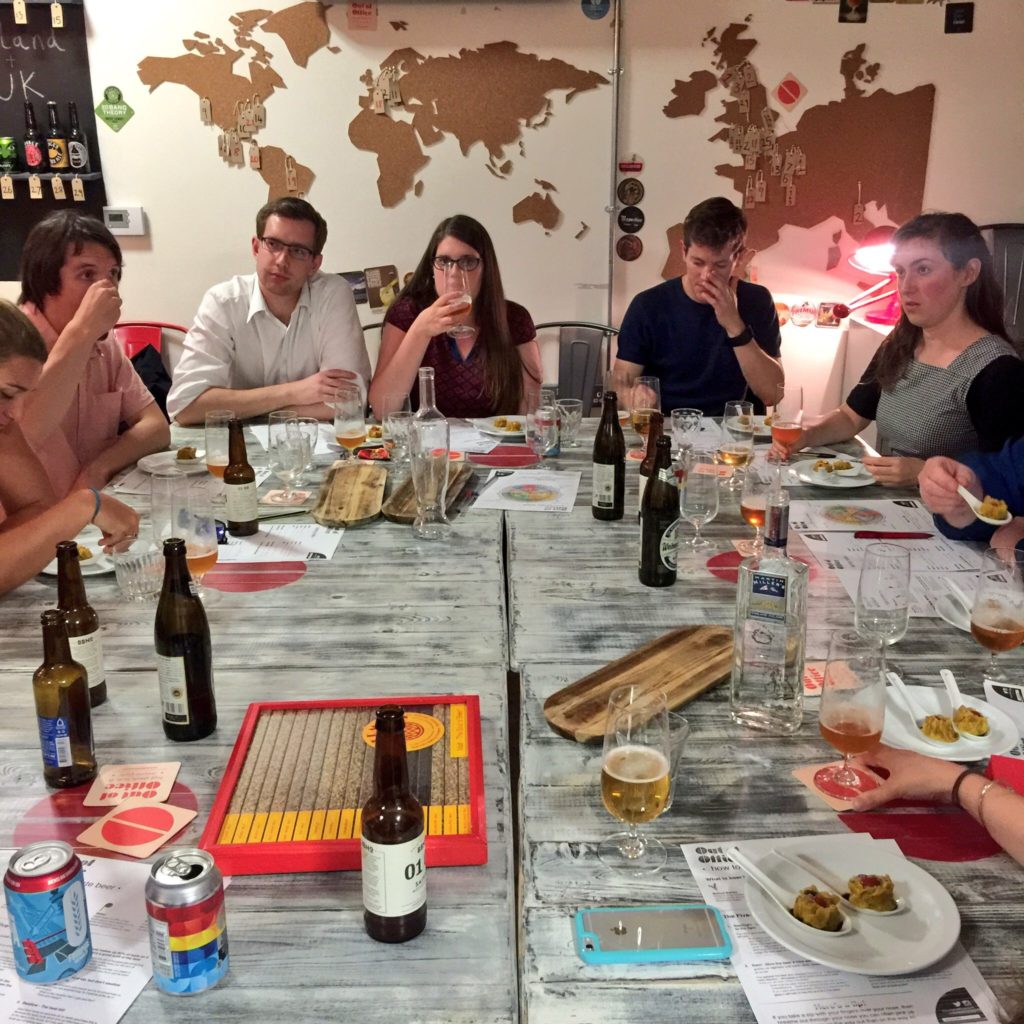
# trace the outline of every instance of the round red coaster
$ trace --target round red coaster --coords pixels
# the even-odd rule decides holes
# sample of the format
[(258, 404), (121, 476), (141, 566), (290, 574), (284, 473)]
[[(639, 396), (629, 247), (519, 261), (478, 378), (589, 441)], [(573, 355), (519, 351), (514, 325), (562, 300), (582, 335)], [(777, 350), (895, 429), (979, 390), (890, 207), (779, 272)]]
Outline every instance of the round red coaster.
[(823, 793), (834, 798), (844, 800), (852, 800), (860, 794), (877, 788), (879, 784), (875, 778), (859, 770), (855, 767), (851, 767), (858, 780), (856, 785), (843, 785), (837, 782), (830, 777), (833, 771), (841, 762), (821, 768), (814, 776), (814, 784)]
[[(136, 861), (136, 858), (78, 843), (76, 837), (97, 820), (110, 812), (111, 807), (86, 807), (83, 802), (92, 786), (91, 782), (74, 788), (49, 794), (28, 809), (14, 829), (13, 842), (18, 848), (33, 842), (57, 839), (69, 843), (78, 853)], [(168, 803), (190, 810), (198, 811), (198, 802), (193, 790), (176, 781), (167, 799)]]

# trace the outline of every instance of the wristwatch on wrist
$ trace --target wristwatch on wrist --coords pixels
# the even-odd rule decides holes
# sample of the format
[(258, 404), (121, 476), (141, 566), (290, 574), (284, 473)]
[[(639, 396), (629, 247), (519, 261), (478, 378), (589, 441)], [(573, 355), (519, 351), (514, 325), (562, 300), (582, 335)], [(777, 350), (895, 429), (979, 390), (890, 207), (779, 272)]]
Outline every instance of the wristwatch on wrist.
[(726, 336), (726, 340), (729, 345), (734, 348), (742, 347), (753, 340), (753, 334), (749, 326), (745, 326), (742, 332), (738, 335), (734, 337)]

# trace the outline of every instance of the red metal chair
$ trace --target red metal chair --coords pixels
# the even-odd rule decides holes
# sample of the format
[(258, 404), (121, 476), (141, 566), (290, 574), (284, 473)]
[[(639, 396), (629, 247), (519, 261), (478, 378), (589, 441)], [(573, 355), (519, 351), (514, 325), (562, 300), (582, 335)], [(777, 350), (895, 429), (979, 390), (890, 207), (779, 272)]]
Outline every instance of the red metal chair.
[(120, 322), (115, 327), (116, 337), (121, 344), (126, 356), (130, 359), (150, 344), (158, 352), (162, 352), (162, 338), (164, 329), (179, 332), (183, 337), (187, 332), (188, 328), (173, 324), (158, 322)]

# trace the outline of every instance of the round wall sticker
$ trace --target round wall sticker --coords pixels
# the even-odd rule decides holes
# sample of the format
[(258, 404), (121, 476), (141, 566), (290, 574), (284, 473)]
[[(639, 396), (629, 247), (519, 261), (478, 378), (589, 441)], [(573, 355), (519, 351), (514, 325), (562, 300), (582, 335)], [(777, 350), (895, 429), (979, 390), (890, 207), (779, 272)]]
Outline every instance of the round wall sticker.
[(631, 177), (622, 180), (617, 187), (617, 197), (620, 202), (627, 206), (632, 206), (641, 202), (644, 197), (645, 191), (641, 182), (637, 178)]
[(643, 246), (641, 241), (638, 236), (632, 234), (628, 234), (619, 238), (616, 244), (616, 251), (618, 256), (625, 261), (634, 261), (640, 256), (643, 250)]
[(621, 230), (629, 234), (633, 234), (643, 228), (645, 221), (645, 217), (641, 209), (636, 206), (626, 206), (618, 213), (618, 225)]

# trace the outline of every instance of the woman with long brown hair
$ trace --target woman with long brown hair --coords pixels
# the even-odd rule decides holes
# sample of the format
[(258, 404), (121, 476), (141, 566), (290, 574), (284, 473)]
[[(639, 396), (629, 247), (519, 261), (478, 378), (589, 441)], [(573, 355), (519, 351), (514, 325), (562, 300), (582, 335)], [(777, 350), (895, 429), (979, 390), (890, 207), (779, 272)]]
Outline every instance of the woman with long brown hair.
[(865, 466), (882, 485), (913, 485), (927, 457), (999, 449), (1006, 441), (1024, 434), (1024, 351), (1009, 339), (1003, 320), (1003, 298), (993, 270), (992, 258), (976, 225), (961, 213), (928, 213), (912, 219), (895, 232), (893, 262), (902, 308), (902, 316), (843, 405), (807, 428), (793, 446), (776, 448), (785, 451), (850, 439), (874, 420), (878, 426), (880, 458), (864, 458)]
[[(380, 353), (369, 396), (375, 411), (381, 417), (385, 396), (410, 394), (415, 409), (419, 398), (414, 386), (421, 365), (435, 368), (436, 405), (448, 417), (478, 417), (525, 411), (525, 392), (540, 385), (542, 371), (534, 324), (526, 308), (505, 298), (494, 248), (486, 229), (473, 218), (460, 214), (441, 221), (410, 280), (388, 310), (383, 328)], [(464, 297), (450, 286), (450, 273), (461, 269), (473, 304), (466, 314)], [(453, 336), (448, 333), (454, 327), (467, 324), (474, 330)]]

